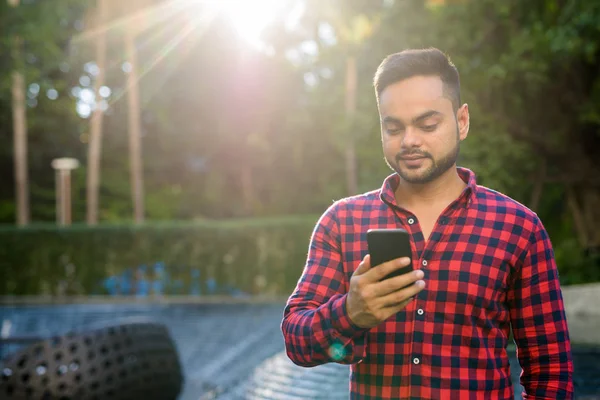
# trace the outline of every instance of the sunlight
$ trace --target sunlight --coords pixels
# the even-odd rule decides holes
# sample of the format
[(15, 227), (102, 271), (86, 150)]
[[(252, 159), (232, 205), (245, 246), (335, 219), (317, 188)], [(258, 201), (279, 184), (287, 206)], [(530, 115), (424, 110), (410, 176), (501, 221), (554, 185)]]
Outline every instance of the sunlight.
[(266, 26), (272, 22), (277, 15), (283, 2), (280, 0), (221, 0), (212, 4), (228, 19), (229, 19), (241, 38), (257, 48), (261, 48), (263, 44), (260, 38), (261, 34)]
[[(72, 45), (88, 43), (94, 40), (99, 35), (116, 36), (126, 27), (134, 26), (138, 49), (149, 48), (154, 49), (153, 54), (143, 65), (138, 65), (136, 80), (141, 80), (167, 57), (175, 57), (176, 63), (184, 59), (187, 48), (204, 34), (216, 17), (220, 15), (230, 22), (238, 37), (254, 49), (269, 53), (270, 47), (260, 39), (264, 29), (277, 18), (282, 16), (286, 1), (282, 0), (165, 0), (160, 3), (146, 6), (124, 15), (120, 15), (99, 26), (92, 25), (72, 39)], [(97, 105), (94, 97), (90, 100), (78, 98), (77, 112), (83, 118), (88, 118)], [(83, 89), (90, 86), (96, 73), (89, 68), (97, 66), (92, 63), (88, 63), (85, 75), (80, 78), (79, 94), (88, 93)], [(110, 98), (102, 98), (102, 104), (111, 105), (117, 102), (128, 92), (128, 87), (121, 91), (111, 93)], [(124, 73), (131, 73), (131, 64), (126, 60), (115, 60), (109, 68), (119, 64)], [(163, 39), (168, 32), (169, 38), (165, 43)], [(54, 92), (50, 92), (49, 97), (55, 97)], [(302, 11), (296, 6), (293, 10)], [(190, 43), (189, 37), (195, 38)]]

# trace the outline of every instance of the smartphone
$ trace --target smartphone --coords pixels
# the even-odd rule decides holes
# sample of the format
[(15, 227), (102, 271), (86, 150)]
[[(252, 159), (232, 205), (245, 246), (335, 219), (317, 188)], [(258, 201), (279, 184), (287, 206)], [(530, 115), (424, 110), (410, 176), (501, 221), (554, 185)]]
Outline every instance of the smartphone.
[(405, 267), (399, 269), (387, 275), (382, 279), (387, 279), (410, 272), (413, 269), (412, 264), (412, 253), (410, 243), (410, 235), (405, 229), (369, 229), (367, 232), (368, 251), (370, 255), (370, 263), (373, 268), (385, 262), (402, 257), (407, 257), (411, 259), (411, 264)]

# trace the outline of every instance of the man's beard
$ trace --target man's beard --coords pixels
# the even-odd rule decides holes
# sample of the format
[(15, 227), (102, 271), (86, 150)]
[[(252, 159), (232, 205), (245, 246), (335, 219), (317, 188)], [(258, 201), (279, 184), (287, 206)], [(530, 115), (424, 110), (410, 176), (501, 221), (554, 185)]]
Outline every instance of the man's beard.
[[(421, 151), (412, 151), (410, 150), (401, 152), (396, 155), (393, 164), (386, 158), (387, 165), (393, 170), (405, 181), (412, 184), (425, 184), (434, 181), (447, 171), (454, 166), (458, 158), (460, 150), (460, 141), (457, 136), (456, 146), (452, 150), (441, 159), (435, 160), (429, 153)], [(418, 175), (412, 174), (408, 170), (404, 170), (401, 167), (402, 157), (411, 156), (421, 156), (430, 159), (432, 165)]]

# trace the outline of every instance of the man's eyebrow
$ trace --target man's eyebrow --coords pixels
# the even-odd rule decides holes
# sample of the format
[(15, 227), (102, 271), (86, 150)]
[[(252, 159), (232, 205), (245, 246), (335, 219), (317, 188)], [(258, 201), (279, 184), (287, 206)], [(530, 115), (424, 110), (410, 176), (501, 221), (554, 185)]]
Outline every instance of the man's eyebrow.
[[(413, 117), (412, 123), (415, 124), (434, 116), (442, 115), (442, 113), (438, 111), (434, 110), (430, 110), (425, 112), (414, 118)], [(404, 124), (400, 119), (389, 116), (387, 116), (383, 118), (383, 123), (391, 123), (395, 124), (404, 125)]]
[(413, 124), (416, 124), (431, 117), (441, 115), (443, 114), (438, 111), (434, 110), (430, 110), (426, 112), (425, 112), (420, 115), (412, 119)]
[(389, 123), (403, 125), (402, 121), (396, 118), (389, 116), (387, 116), (383, 118), (383, 122), (385, 123)]

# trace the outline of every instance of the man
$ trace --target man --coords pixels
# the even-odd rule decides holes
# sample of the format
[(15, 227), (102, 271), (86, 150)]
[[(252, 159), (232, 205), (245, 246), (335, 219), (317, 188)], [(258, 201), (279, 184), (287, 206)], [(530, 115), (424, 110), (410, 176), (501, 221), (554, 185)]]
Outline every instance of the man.
[[(381, 138), (386, 162), (396, 172), (385, 179), (381, 189), (335, 202), (320, 218), (311, 238), (307, 261), (302, 275), (285, 308), (282, 326), (288, 356), (296, 364), (308, 367), (331, 362), (351, 364), (351, 399), (514, 399), (506, 349), (512, 329), (522, 370), (521, 381), (526, 399), (567, 399), (573, 396), (571, 348), (556, 265), (547, 232), (536, 214), (517, 202), (493, 190), (477, 185), (474, 172), (456, 166), (460, 143), (469, 133), (469, 108), (460, 102), (459, 71), (438, 49), (407, 50), (387, 57), (380, 65), (374, 79), (381, 124)], [(386, 274), (410, 264), (407, 258), (372, 266), (367, 252), (366, 233), (369, 228), (405, 228), (411, 235), (413, 271), (382, 281)]]

